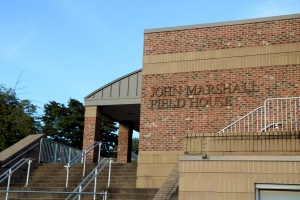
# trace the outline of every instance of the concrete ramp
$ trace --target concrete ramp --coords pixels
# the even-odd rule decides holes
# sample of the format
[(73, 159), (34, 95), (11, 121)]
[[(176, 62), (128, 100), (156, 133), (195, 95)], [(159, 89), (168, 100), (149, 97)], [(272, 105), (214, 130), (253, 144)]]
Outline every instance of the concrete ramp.
[(154, 200), (177, 200), (178, 198), (179, 177), (179, 163), (177, 163), (165, 181), (162, 186), (157, 193), (154, 198)]

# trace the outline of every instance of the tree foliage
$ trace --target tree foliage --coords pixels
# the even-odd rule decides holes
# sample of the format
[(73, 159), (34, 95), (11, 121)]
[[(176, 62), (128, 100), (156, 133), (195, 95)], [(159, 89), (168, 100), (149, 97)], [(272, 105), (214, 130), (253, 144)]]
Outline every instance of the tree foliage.
[(17, 96), (15, 90), (6, 87), (0, 84), (0, 152), (27, 136), (31, 134), (35, 134), (40, 132), (40, 124), (38, 120), (37, 111), (37, 107), (28, 100), (20, 100)]
[[(41, 118), (44, 124), (42, 128), (44, 134), (46, 134), (51, 139), (58, 142), (77, 148), (82, 149), (84, 126), (84, 115), (85, 109), (82, 103), (74, 99), (70, 99), (67, 106), (63, 104), (58, 103), (54, 101), (50, 101), (48, 104), (44, 105), (44, 114)], [(101, 134), (100, 139), (103, 143), (101, 147), (101, 156), (114, 157), (116, 156), (116, 149), (118, 138), (117, 134), (115, 133), (117, 130), (116, 123), (112, 120), (104, 116), (102, 118), (101, 130)]]
[(139, 144), (139, 138), (133, 138), (132, 141), (132, 151), (136, 154), (138, 154)]
[(118, 129), (115, 122), (109, 118), (105, 116), (102, 116), (101, 125), (101, 131), (100, 140), (102, 141), (101, 152), (101, 156), (109, 157), (113, 157), (116, 158), (117, 156), (117, 155), (118, 135), (116, 133), (117, 129)]
[(47, 104), (44, 105), (44, 114), (41, 118), (44, 124), (42, 128), (44, 134), (46, 134), (51, 139), (60, 143), (65, 144), (77, 148), (81, 149), (82, 147), (83, 132), (84, 126), (84, 107), (81, 102), (74, 99), (69, 99), (67, 107), (63, 104), (55, 102), (56, 101), (51, 101)]

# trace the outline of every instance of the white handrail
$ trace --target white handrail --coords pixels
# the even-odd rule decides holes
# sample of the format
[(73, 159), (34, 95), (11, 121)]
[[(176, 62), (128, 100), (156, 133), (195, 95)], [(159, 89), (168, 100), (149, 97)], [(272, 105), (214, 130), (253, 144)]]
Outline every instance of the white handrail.
[(23, 158), (16, 163), (10, 168), (2, 174), (1, 173), (0, 178), (3, 178), (0, 181), (0, 183), (6, 179), (8, 178), (7, 187), (6, 198), (4, 199), (8, 200), (8, 193), (10, 186), (10, 182), (12, 174), (22, 166), (26, 163), (28, 164), (27, 175), (25, 187), (29, 186), (28, 185), (30, 170), (30, 165), (33, 159), (34, 158)]
[(90, 145), (84, 150), (82, 151), (81, 155), (76, 156), (76, 157), (67, 163), (64, 167), (65, 167), (67, 171), (66, 178), (66, 187), (68, 187), (69, 173), (71, 166), (72, 166), (80, 160), (83, 162), (83, 175), (81, 176), (85, 176), (86, 162), (86, 155), (90, 152), (96, 147), (99, 146), (98, 155), (98, 163), (99, 163), (101, 158), (100, 156), (100, 152), (102, 143), (100, 142), (95, 142)]
[(275, 130), (275, 126), (277, 128), (281, 127), (281, 131), (293, 131), (293, 130), (297, 131), (300, 124), (300, 97), (287, 97), (283, 98), (270, 98), (264, 101), (264, 105), (257, 108), (252, 111), (224, 128), (217, 133), (223, 133), (227, 131), (234, 132), (238, 132), (242, 131), (251, 132), (249, 131), (255, 132), (255, 130), (258, 132), (270, 130), (269, 131)]
[(71, 191), (73, 192), (63, 191), (54, 191), (46, 190), (48, 191), (31, 190), (11, 190), (7, 191), (5, 190), (0, 190), (0, 193), (25, 193), (42, 194), (81, 194), (92, 195), (96, 194), (103, 195), (103, 200), (106, 200), (107, 198), (107, 191), (103, 192), (77, 192)]
[(218, 132), (219, 133), (223, 132), (224, 133), (227, 129), (236, 124), (247, 117), (259, 110), (265, 107), (263, 106), (261, 106), (257, 108), (245, 115), (236, 121), (227, 126)]
[[(88, 187), (87, 186), (93, 181), (94, 178), (94, 194), (96, 194), (97, 182), (97, 180), (96, 180), (99, 173), (103, 170), (105, 166), (109, 163), (109, 167), (108, 182), (108, 187), (110, 184), (110, 179), (111, 167), (111, 163), (112, 159), (110, 158), (107, 159), (104, 159), (98, 163), (96, 167), (85, 177), (82, 181), (73, 191), (74, 192), (78, 190), (80, 192), (81, 192)], [(80, 198), (81, 194), (77, 194), (73, 199), (74, 200), (78, 197), (79, 200)], [(64, 200), (67, 200), (71, 198), (72, 194), (71, 194)], [(96, 195), (94, 195), (93, 200), (97, 199), (96, 198)], [(87, 182), (84, 187), (83, 184), (87, 181)], [(87, 180), (89, 179), (90, 177), (90, 179), (88, 182)], [(100, 167), (99, 171), (98, 168), (98, 167)], [(105, 161), (106, 160), (106, 163)]]

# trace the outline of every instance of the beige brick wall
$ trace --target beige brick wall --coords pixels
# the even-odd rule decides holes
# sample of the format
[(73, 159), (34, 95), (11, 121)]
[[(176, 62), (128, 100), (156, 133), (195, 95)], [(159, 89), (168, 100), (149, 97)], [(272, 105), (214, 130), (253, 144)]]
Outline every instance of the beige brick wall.
[(209, 134), (205, 133), (185, 134), (184, 147), (185, 154), (189, 154), (193, 155), (198, 154), (207, 154), (208, 156), (215, 155), (300, 155), (300, 148), (299, 144), (300, 140), (300, 131), (296, 131), (292, 132), (273, 132), (251, 133), (211, 133)]
[(245, 159), (240, 161), (232, 160), (227, 161), (225, 160), (204, 160), (180, 161), (179, 170), (180, 174), (179, 185), (179, 200), (226, 200), (224, 199), (233, 200), (254, 200), (254, 191), (255, 183), (269, 183), (292, 184), (300, 184), (300, 161), (298, 156), (298, 161), (263, 161), (264, 157), (260, 160), (247, 160), (246, 156)]
[(170, 173), (174, 167), (177, 162), (178, 164), (178, 159), (180, 155), (184, 155), (182, 151), (167, 151), (163, 152), (157, 151), (140, 151), (139, 153), (137, 173), (137, 185), (136, 183), (137, 188), (160, 188), (167, 177)]

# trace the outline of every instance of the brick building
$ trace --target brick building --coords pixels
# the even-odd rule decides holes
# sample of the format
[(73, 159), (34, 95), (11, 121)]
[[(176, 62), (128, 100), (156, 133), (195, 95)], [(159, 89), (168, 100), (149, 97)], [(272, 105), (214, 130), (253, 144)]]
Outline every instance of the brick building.
[[(140, 134), (137, 187), (148, 188), (160, 188), (175, 165), (179, 160), (179, 199), (253, 199), (255, 195), (259, 199), (260, 192), (272, 188), (275, 183), (278, 190), (284, 190), (287, 183), (295, 191), (299, 190), (300, 175), (299, 138), (300, 117), (299, 113), (300, 79), (300, 14), (197, 25), (144, 30), (143, 68), (120, 78), (100, 88), (85, 98), (86, 112), (85, 119), (84, 148), (93, 141), (98, 140), (101, 114), (107, 115), (120, 123), (119, 133), (118, 162), (130, 162), (132, 130), (136, 130)], [(286, 194), (291, 196), (300, 194), (286, 190)], [(222, 129), (237, 121), (230, 129)]]

